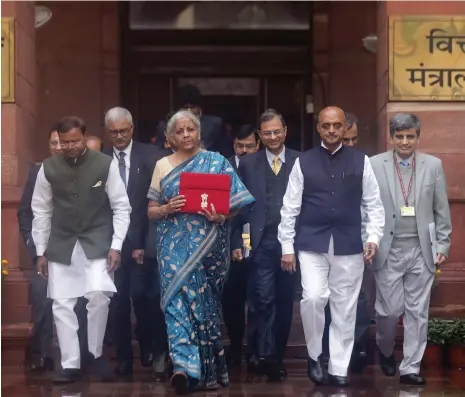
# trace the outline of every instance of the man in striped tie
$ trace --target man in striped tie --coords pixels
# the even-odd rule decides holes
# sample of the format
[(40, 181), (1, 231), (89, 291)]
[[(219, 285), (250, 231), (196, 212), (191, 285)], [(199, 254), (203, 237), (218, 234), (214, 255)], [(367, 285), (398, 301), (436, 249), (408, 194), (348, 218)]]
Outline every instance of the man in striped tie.
[(155, 327), (165, 327), (159, 322), (154, 322), (154, 318), (159, 318), (161, 310), (154, 291), (158, 269), (145, 259), (145, 245), (148, 226), (147, 208), (148, 202), (146, 197), (157, 157), (158, 149), (154, 146), (141, 143), (133, 140), (134, 125), (131, 113), (126, 108), (116, 107), (109, 110), (105, 116), (105, 126), (113, 147), (105, 148), (104, 152), (114, 158), (118, 164), (119, 174), (126, 188), (132, 209), (129, 230), (121, 252), (122, 265), (115, 274), (115, 283), (117, 291), (112, 301), (110, 314), (115, 333), (117, 364), (115, 371), (120, 376), (131, 375), (133, 371), (132, 333), (131, 318), (131, 299), (137, 321), (136, 334), (139, 344), (140, 360), (143, 367), (150, 367), (154, 360), (154, 353), (164, 356), (164, 347), (158, 349), (156, 345), (165, 346), (167, 341), (155, 340)]
[(247, 188), (257, 201), (242, 212), (242, 222), (250, 224), (250, 242), (252, 247), (247, 277), (248, 283), (247, 291), (248, 313), (248, 343), (250, 347), (249, 368), (256, 368), (273, 380), (279, 380), (287, 375), (283, 360), (292, 320), (294, 293), (295, 275), (282, 271), (280, 262), (281, 247), (277, 238), (277, 230), (281, 219), (280, 212), (290, 172), (299, 153), (285, 146), (287, 127), (283, 116), (275, 110), (269, 109), (262, 114), (259, 120), (259, 134), (265, 150), (242, 157), (238, 171)]

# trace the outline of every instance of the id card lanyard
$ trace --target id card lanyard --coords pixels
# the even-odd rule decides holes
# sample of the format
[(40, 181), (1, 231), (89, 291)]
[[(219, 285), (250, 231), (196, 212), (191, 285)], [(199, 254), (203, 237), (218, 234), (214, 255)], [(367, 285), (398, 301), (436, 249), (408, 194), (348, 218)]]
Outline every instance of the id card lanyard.
[(412, 190), (413, 185), (413, 181), (415, 170), (415, 156), (412, 160), (412, 173), (409, 181), (408, 188), (407, 192), (406, 192), (398, 161), (397, 157), (394, 153), (394, 160), (397, 173), (402, 193), (405, 205), (406, 206), (401, 208), (401, 216), (415, 216), (415, 211), (413, 206), (409, 206), (408, 200)]

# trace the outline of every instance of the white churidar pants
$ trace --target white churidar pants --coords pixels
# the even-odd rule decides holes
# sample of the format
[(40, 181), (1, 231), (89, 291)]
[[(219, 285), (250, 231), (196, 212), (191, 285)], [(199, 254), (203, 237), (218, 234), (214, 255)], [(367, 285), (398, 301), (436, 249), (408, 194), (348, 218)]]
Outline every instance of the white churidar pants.
[(112, 277), (107, 270), (107, 258), (88, 260), (79, 241), (75, 245), (72, 255), (70, 266), (54, 262), (49, 262), (48, 271), (48, 296), (53, 299), (53, 312), (61, 354), (61, 360), (62, 368), (80, 368), (81, 361), (79, 343), (77, 332), (79, 327), (77, 317), (74, 310), (78, 298), (83, 296), (89, 301), (87, 305), (88, 315), (88, 345), (89, 351), (96, 359), (102, 355), (103, 341), (106, 328), (110, 300), (109, 296), (116, 290)]
[(399, 367), (400, 375), (419, 374), (421, 361), (427, 344), (427, 340), (429, 305), (432, 285), (434, 280), (434, 274), (429, 271), (424, 260), (420, 246), (411, 248), (391, 248), (385, 264), (378, 270), (374, 272), (376, 283), (376, 299), (375, 308), (376, 312), (377, 332), (376, 340), (381, 353), (388, 358), (392, 355), (395, 342), (396, 331), (400, 316), (404, 314), (403, 324), (404, 330), (403, 359)]
[(330, 358), (328, 372), (333, 375), (346, 376), (353, 349), (357, 301), (360, 291), (363, 278), (364, 266), (363, 254), (334, 256), (334, 245), (333, 240), (331, 236), (328, 254), (321, 254), (305, 251), (299, 251), (299, 257), (303, 294), (300, 307), (305, 336), (309, 357), (316, 361), (322, 352), (322, 340), (325, 322), (325, 307), (329, 299), (332, 320), (329, 329), (329, 344)]

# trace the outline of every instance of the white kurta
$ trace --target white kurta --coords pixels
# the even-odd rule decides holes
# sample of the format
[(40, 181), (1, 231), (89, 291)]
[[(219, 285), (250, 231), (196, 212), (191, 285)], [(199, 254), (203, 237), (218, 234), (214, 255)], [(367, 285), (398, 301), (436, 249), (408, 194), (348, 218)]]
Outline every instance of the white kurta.
[[(80, 297), (94, 291), (100, 291), (110, 293), (117, 292), (113, 280), (113, 275), (107, 271), (107, 258), (90, 260), (86, 257), (83, 249), (78, 240), (74, 248), (71, 259), (71, 266), (54, 262), (48, 262), (48, 296), (53, 299), (66, 299)], [(32, 224), (32, 235), (37, 251), (37, 255), (41, 256), (46, 251), (51, 229), (51, 221), (53, 213), (53, 196), (51, 186), (46, 177), (42, 166), (38, 174), (31, 205), (34, 216)], [(131, 208), (126, 190), (119, 174), (118, 163), (113, 160), (110, 166), (105, 188), (113, 213), (113, 225), (114, 231), (111, 248), (121, 250), (129, 225)]]
[[(329, 299), (332, 321), (330, 326), (329, 339), (330, 359), (328, 371), (331, 375), (346, 376), (353, 348), (357, 299), (360, 292), (363, 277), (364, 263), (362, 254), (338, 256), (334, 255), (333, 240), (331, 236), (327, 254), (299, 251), (299, 257), (303, 294), (301, 304), (301, 313), (308, 353), (310, 358), (316, 361), (322, 353), (322, 341), (325, 319), (324, 311)], [(304, 178), (300, 165), (299, 159), (297, 159), (291, 172), (281, 212), (281, 222), (278, 228), (278, 238), (281, 244), (283, 254), (294, 254), (295, 224), (301, 210), (304, 187)], [(369, 160), (365, 155), (362, 185), (361, 213), (366, 225), (359, 224), (362, 232), (362, 226), (367, 235), (367, 241), (378, 245), (383, 233), (385, 217), (378, 184)]]

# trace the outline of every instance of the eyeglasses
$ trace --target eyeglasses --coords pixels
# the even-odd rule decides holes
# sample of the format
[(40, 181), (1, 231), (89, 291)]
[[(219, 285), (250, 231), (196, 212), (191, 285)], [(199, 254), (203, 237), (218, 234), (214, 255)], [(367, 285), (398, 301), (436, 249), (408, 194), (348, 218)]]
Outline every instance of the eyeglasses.
[(64, 141), (62, 140), (59, 142), (61, 147), (65, 148), (70, 147), (76, 147), (80, 145), (82, 143), (82, 139), (78, 141)]
[(282, 129), (277, 129), (279, 130), (267, 131), (260, 131), (260, 133), (263, 137), (268, 138), (272, 137), (273, 135), (276, 136), (281, 136), (284, 132), (284, 130)]
[(131, 126), (123, 129), (109, 130), (108, 131), (110, 135), (110, 136), (115, 138), (120, 134), (122, 135), (120, 136), (125, 136), (130, 132), (133, 127), (134, 126)]

